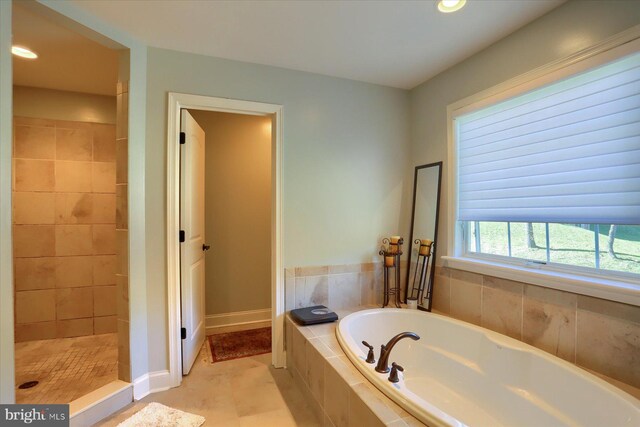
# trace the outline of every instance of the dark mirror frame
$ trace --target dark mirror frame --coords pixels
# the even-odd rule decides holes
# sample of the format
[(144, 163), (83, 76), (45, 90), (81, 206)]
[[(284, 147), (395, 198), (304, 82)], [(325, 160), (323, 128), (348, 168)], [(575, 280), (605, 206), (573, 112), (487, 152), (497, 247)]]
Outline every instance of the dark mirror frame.
[(415, 167), (414, 175), (413, 196), (410, 229), (410, 235), (408, 251), (407, 270), (405, 286), (405, 303), (407, 302), (407, 298), (411, 274), (411, 261), (413, 249), (415, 212), (416, 204), (416, 199), (419, 170), (434, 167), (438, 167), (438, 176), (434, 238), (434, 242), (431, 254), (430, 262), (428, 266), (427, 280), (424, 291), (427, 296), (427, 307), (425, 307), (418, 301), (418, 309), (431, 311), (433, 296), (433, 284), (435, 269), (435, 264), (438, 246), (438, 234), (442, 176), (443, 162), (441, 161)]

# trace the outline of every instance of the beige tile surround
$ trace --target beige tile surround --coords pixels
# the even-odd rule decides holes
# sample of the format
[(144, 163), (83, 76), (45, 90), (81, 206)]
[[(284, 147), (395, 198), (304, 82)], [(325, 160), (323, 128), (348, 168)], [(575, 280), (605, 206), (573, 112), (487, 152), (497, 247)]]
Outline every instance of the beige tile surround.
[(129, 279), (128, 208), (128, 92), (129, 84), (127, 79), (121, 78), (117, 85), (117, 114), (116, 137), (114, 152), (116, 161), (115, 180), (115, 226), (116, 230), (114, 240), (116, 259), (116, 298), (115, 296), (118, 340), (118, 379), (127, 382), (131, 382), (130, 345)]
[[(382, 303), (383, 275), (382, 263), (362, 263), (355, 264), (286, 268), (285, 273), (285, 305), (287, 312), (293, 309), (317, 305), (324, 305), (334, 310), (363, 305), (377, 305)], [(401, 264), (401, 283), (404, 283), (406, 272), (406, 264), (404, 260)], [(401, 297), (404, 297), (404, 289), (401, 285)]]
[[(493, 277), (440, 267), (436, 267), (433, 308), (435, 312), (473, 323), (518, 339), (582, 367), (640, 399), (640, 308), (623, 304)], [(301, 327), (287, 317), (286, 326), (286, 343), (288, 368), (312, 405), (317, 415), (325, 420), (325, 425), (353, 425), (350, 420), (361, 415), (350, 415), (351, 406), (362, 409), (363, 400), (358, 400), (353, 390), (347, 392), (340, 382), (327, 392), (327, 385), (340, 377), (342, 382), (349, 386), (355, 380), (336, 373), (350, 371), (362, 377), (344, 355), (334, 336), (335, 324)], [(285, 269), (285, 300), (286, 310), (320, 304), (326, 305), (343, 317), (356, 306), (372, 306), (380, 304), (382, 295), (382, 269), (379, 263), (305, 267)], [(398, 422), (387, 413), (365, 425), (381, 425), (380, 420)], [(380, 394), (387, 407), (393, 412), (394, 403)], [(399, 407), (394, 412), (406, 415)], [(372, 387), (368, 382), (358, 387)], [(342, 396), (337, 401), (331, 396)], [(373, 405), (366, 407), (371, 411)]]
[(488, 328), (523, 341), (577, 365), (640, 389), (640, 307), (600, 299), (443, 267), (437, 267), (434, 288), (433, 311)]
[[(288, 369), (315, 415), (327, 427), (340, 427), (345, 426), (356, 427), (395, 426), (423, 426), (424, 424), (408, 413), (384, 395), (361, 374), (346, 357), (335, 336), (335, 328), (338, 322), (309, 326), (299, 326), (287, 316), (285, 327), (287, 359)], [(341, 318), (354, 311), (368, 307), (353, 307), (349, 309), (339, 309), (335, 311)]]
[(116, 130), (114, 125), (16, 117), (14, 121), (14, 162), (13, 203), (15, 302), (15, 337), (18, 342), (116, 332), (116, 244), (116, 187), (115, 172)]

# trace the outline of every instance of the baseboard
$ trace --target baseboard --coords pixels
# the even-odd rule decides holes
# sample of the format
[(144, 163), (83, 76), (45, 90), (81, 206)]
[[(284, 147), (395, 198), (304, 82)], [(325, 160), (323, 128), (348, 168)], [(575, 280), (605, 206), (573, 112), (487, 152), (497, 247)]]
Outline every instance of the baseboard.
[(81, 427), (93, 425), (105, 418), (122, 409), (133, 401), (132, 384), (120, 380), (114, 381), (71, 402), (69, 406), (70, 414), (70, 427), (76, 426)]
[(207, 335), (218, 332), (228, 332), (235, 330), (249, 329), (253, 327), (264, 327), (270, 325), (271, 317), (271, 309), (256, 310), (210, 315), (205, 316), (206, 331)]
[(134, 400), (139, 400), (152, 393), (167, 390), (172, 387), (170, 374), (168, 370), (164, 370), (162, 371), (157, 371), (148, 373), (136, 378), (133, 382), (133, 396)]

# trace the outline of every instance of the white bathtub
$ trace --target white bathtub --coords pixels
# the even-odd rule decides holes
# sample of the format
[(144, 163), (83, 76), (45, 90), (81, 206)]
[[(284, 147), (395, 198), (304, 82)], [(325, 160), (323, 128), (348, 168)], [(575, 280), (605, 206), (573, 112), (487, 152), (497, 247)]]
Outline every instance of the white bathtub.
[[(435, 314), (405, 309), (372, 309), (354, 313), (343, 318), (336, 329), (337, 338), (348, 357), (363, 374), (380, 390), (414, 416), (429, 426), (531, 426), (538, 427), (559, 426), (640, 427), (640, 401), (570, 363), (516, 340), (480, 327)], [(381, 345), (397, 334), (406, 331), (417, 332), (421, 340), (402, 339), (391, 351), (389, 365), (394, 361), (406, 369), (396, 385), (387, 380), (388, 374), (377, 373), (374, 369), (375, 364), (366, 364), (366, 348), (360, 343), (364, 340), (374, 346), (377, 361)]]

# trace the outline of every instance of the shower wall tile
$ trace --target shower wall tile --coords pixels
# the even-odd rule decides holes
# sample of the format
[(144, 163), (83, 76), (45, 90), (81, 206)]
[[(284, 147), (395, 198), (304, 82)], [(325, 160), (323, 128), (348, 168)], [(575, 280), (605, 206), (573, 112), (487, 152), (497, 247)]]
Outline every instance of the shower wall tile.
[(115, 221), (117, 229), (128, 229), (128, 188), (127, 184), (116, 184), (115, 207)]
[(100, 334), (114, 333), (117, 332), (117, 316), (113, 315), (114, 316), (96, 317), (93, 319), (94, 323), (93, 328), (93, 334), (97, 335)]
[(128, 90), (123, 90), (123, 92), (117, 96), (117, 116), (116, 137), (117, 139), (126, 138), (128, 135)]
[(54, 297), (56, 290), (36, 290), (34, 291), (26, 291), (16, 293), (15, 305), (16, 311), (16, 324), (22, 324), (56, 320), (55, 301)]
[(114, 194), (104, 193), (106, 194), (93, 194), (92, 207), (92, 224), (112, 224), (116, 223), (116, 195)]
[(119, 274), (123, 276), (128, 276), (128, 230), (116, 230), (116, 274)]
[(85, 287), (83, 288), (62, 288), (56, 290), (55, 305), (56, 303), (56, 315), (58, 320), (72, 319), (89, 318), (93, 317), (93, 287)]
[(51, 225), (15, 225), (13, 228), (13, 242), (14, 258), (31, 257), (46, 257), (55, 255), (55, 226)]
[(38, 160), (14, 159), (14, 191), (37, 191), (50, 192), (55, 190), (55, 162), (48, 160)]
[(116, 315), (117, 311), (116, 301), (117, 293), (115, 284), (108, 286), (99, 286), (93, 288), (93, 314), (95, 317)]
[(116, 141), (116, 184), (126, 184), (128, 181), (128, 141), (125, 137), (125, 139), (120, 139)]
[(56, 288), (55, 281), (56, 259), (53, 257), (43, 257), (39, 258), (16, 258), (14, 261), (14, 285), (16, 291), (21, 291)]
[(55, 129), (48, 127), (22, 126), (16, 125), (14, 129), (14, 158), (39, 159), (55, 159), (56, 150)]
[(30, 126), (43, 127), (47, 127), (56, 128), (56, 120), (48, 119), (37, 118), (25, 117), (14, 117), (14, 126)]
[(56, 321), (43, 322), (26, 324), (15, 324), (15, 342), (23, 342), (27, 341), (53, 339), (56, 338)]
[(15, 192), (13, 199), (13, 218), (14, 224), (54, 224), (56, 219), (55, 212), (55, 194), (47, 192)]
[(117, 291), (116, 302), (117, 308), (116, 310), (118, 319), (126, 320), (129, 319), (129, 304), (128, 281), (128, 276), (116, 275), (116, 293)]
[(117, 323), (118, 345), (118, 379), (129, 382), (131, 381), (130, 354), (130, 347), (129, 343), (130, 337), (129, 330), (130, 332), (130, 325), (128, 321), (118, 319)]
[(98, 286), (107, 285), (112, 285), (116, 283), (116, 256), (113, 255), (92, 256), (92, 270), (93, 284)]
[(93, 136), (93, 161), (102, 162), (116, 162), (116, 136), (115, 127), (111, 125), (97, 124), (92, 124)]
[(89, 318), (80, 319), (60, 320), (56, 322), (56, 338), (65, 338), (81, 336), (92, 335), (93, 333), (93, 319)]
[(70, 121), (60, 120), (55, 120), (55, 125), (57, 129), (84, 129), (86, 130), (91, 128), (91, 124), (87, 122)]
[(115, 193), (115, 164), (110, 162), (94, 162), (93, 165), (92, 178), (93, 192), (100, 193)]
[(115, 225), (111, 224), (112, 225), (93, 225), (93, 253), (97, 255), (106, 254), (112, 254), (116, 253), (116, 230)]
[(89, 255), (91, 255), (93, 250), (92, 235), (92, 225), (57, 225), (55, 228), (55, 252), (56, 256)]
[(58, 192), (81, 192), (88, 193), (92, 191), (91, 184), (91, 180), (86, 178), (91, 177), (92, 163), (90, 162), (73, 161), (56, 161), (55, 170), (55, 190)]
[(57, 288), (84, 287), (91, 286), (93, 282), (92, 258), (87, 256), (70, 256), (66, 257), (56, 257), (56, 263), (55, 280)]
[[(116, 164), (108, 163), (114, 166), (110, 169), (100, 170), (94, 170), (94, 189), (103, 188), (100, 184), (100, 176), (104, 181), (104, 189), (110, 188), (112, 176), (114, 184), (113, 188), (116, 193), (116, 234), (115, 243), (116, 265), (116, 302), (118, 341), (119, 350), (118, 355), (118, 379), (125, 381), (131, 381), (129, 330), (129, 296), (128, 289), (129, 285), (128, 266), (129, 255), (128, 224), (128, 119), (128, 76), (120, 75), (117, 87), (117, 125), (114, 130), (115, 143), (111, 149), (111, 132), (105, 140), (109, 142), (108, 146), (100, 146), (100, 151), (96, 160), (106, 160), (113, 155)], [(99, 134), (96, 144), (101, 144), (103, 134)]]
[(90, 193), (55, 193), (55, 220), (56, 224), (91, 224), (93, 217), (94, 195)]
[[(118, 307), (128, 305), (126, 286), (116, 287), (116, 241), (115, 237), (116, 217), (115, 169), (116, 153), (115, 126), (109, 125), (25, 118), (14, 118), (14, 182), (13, 189), (14, 259), (16, 314), (16, 341), (102, 333), (116, 330), (115, 318)], [(116, 304), (116, 299), (121, 296), (127, 300), (126, 304)], [(94, 315), (94, 305), (98, 315)], [(126, 161), (126, 148), (123, 156)]]
[(91, 161), (93, 156), (92, 154), (93, 148), (91, 132), (87, 129), (58, 129), (56, 131), (56, 160), (63, 160)]

